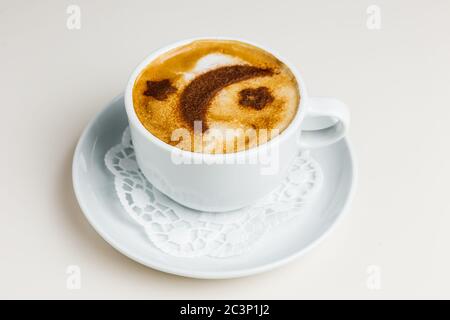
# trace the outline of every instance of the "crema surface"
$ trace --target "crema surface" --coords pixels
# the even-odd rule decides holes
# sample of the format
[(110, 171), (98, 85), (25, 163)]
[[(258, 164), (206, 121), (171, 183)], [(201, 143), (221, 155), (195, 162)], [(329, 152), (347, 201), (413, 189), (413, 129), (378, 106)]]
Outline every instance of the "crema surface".
[(136, 113), (140, 121), (149, 132), (166, 143), (188, 151), (208, 153), (227, 153), (245, 150), (266, 142), (286, 129), (296, 114), (300, 98), (300, 94), (296, 80), (289, 68), (271, 54), (259, 48), (239, 41), (221, 40), (198, 40), (171, 50), (154, 59), (141, 72), (135, 82), (133, 90), (133, 102)]

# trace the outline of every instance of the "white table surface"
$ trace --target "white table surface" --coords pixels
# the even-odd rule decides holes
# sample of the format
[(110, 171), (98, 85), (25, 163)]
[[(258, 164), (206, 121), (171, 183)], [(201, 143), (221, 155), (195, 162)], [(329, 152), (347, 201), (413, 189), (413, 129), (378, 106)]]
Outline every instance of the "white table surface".
[[(249, 298), (450, 298), (450, 78), (450, 1), (349, 1), (243, 1), (237, 0), (209, 1), (96, 1), (84, 0), (46, 1), (0, 0), (0, 89), (1, 95), (0, 138), (3, 149), (0, 159), (2, 178), (0, 186), (0, 298), (177, 298), (210, 299)], [(228, 35), (249, 39), (275, 48), (298, 66), (306, 80), (311, 95), (337, 96), (351, 107), (352, 121), (349, 137), (354, 147), (359, 166), (358, 186), (350, 212), (324, 242), (304, 257), (274, 271), (241, 279), (214, 281), (187, 279), (154, 271), (128, 259), (109, 246), (89, 225), (79, 209), (72, 190), (71, 165), (75, 144), (87, 122), (114, 97), (123, 90), (130, 72), (141, 59), (154, 49), (179, 39), (204, 35)], [(67, 269), (72, 264), (81, 268), (81, 289), (72, 291), (66, 287)], [(77, 4), (81, 11), (81, 29), (72, 31), (67, 28), (67, 6)], [(366, 9), (377, 4), (381, 11), (381, 30), (368, 30)], [(380, 280), (378, 286), (369, 285), (374, 275)]]

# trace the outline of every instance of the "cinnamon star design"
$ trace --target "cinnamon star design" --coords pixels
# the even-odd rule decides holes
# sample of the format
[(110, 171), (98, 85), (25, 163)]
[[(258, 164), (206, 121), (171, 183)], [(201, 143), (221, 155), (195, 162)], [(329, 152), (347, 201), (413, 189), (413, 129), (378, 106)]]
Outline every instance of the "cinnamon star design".
[(145, 92), (144, 90), (144, 95), (153, 97), (157, 100), (162, 101), (166, 99), (169, 95), (174, 93), (177, 91), (176, 87), (172, 86), (172, 85), (169, 79), (163, 79), (165, 80), (157, 81), (148, 81), (146, 82), (147, 86), (147, 90)]
[(255, 89), (251, 88), (246, 89), (239, 91), (240, 97), (239, 103), (244, 106), (253, 108), (257, 110), (261, 110), (269, 103), (273, 102), (274, 98), (269, 91), (268, 87), (260, 87)]

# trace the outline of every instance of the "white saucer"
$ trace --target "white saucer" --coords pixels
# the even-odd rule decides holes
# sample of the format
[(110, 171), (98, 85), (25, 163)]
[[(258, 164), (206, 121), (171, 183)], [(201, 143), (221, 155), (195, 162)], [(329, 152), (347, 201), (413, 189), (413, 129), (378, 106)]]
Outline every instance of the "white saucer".
[(123, 95), (114, 100), (92, 120), (83, 133), (75, 151), (73, 163), (73, 183), (76, 196), (81, 208), (89, 222), (106, 241), (126, 256), (149, 267), (165, 272), (188, 277), (213, 279), (241, 277), (266, 271), (282, 265), (304, 254), (326, 236), (348, 207), (353, 193), (356, 174), (356, 169), (349, 142), (345, 139), (328, 147), (312, 150), (311, 154), (320, 165), (323, 172), (324, 182), (313, 204), (308, 208), (304, 218), (292, 221), (273, 230), (272, 234), (264, 238), (248, 253), (238, 256), (221, 259), (207, 257), (183, 258), (168, 255), (148, 245), (148, 239), (133, 222), (129, 220), (115, 192), (113, 178), (104, 164), (104, 156), (109, 149), (120, 141), (122, 133), (128, 124), (123, 102)]

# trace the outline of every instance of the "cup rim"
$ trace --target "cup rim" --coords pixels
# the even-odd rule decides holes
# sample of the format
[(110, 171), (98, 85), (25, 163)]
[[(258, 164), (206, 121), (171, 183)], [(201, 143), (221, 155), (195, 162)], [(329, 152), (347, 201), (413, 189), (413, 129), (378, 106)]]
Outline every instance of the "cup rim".
[[(195, 37), (177, 41), (154, 50), (144, 60), (139, 63), (132, 73), (127, 84), (124, 97), (124, 102), (126, 111), (130, 125), (134, 125), (143, 136), (149, 141), (168, 152), (175, 152), (179, 155), (194, 158), (211, 159), (211, 160), (234, 156), (250, 156), (279, 144), (293, 134), (299, 133), (300, 129), (300, 125), (306, 113), (306, 109), (307, 105), (306, 101), (308, 97), (304, 82), (297, 68), (285, 58), (276, 51), (263, 45), (245, 39), (234, 37), (208, 36)], [(133, 90), (136, 79), (143, 69), (153, 60), (159, 56), (171, 50), (198, 40), (222, 40), (237, 41), (252, 45), (263, 50), (267, 51), (287, 66), (295, 76), (300, 94), (300, 99), (296, 114), (286, 129), (275, 137), (264, 143), (256, 146), (252, 148), (234, 152), (215, 154), (196, 152), (184, 150), (171, 145), (161, 140), (146, 129), (139, 119), (135, 111), (132, 95)]]

